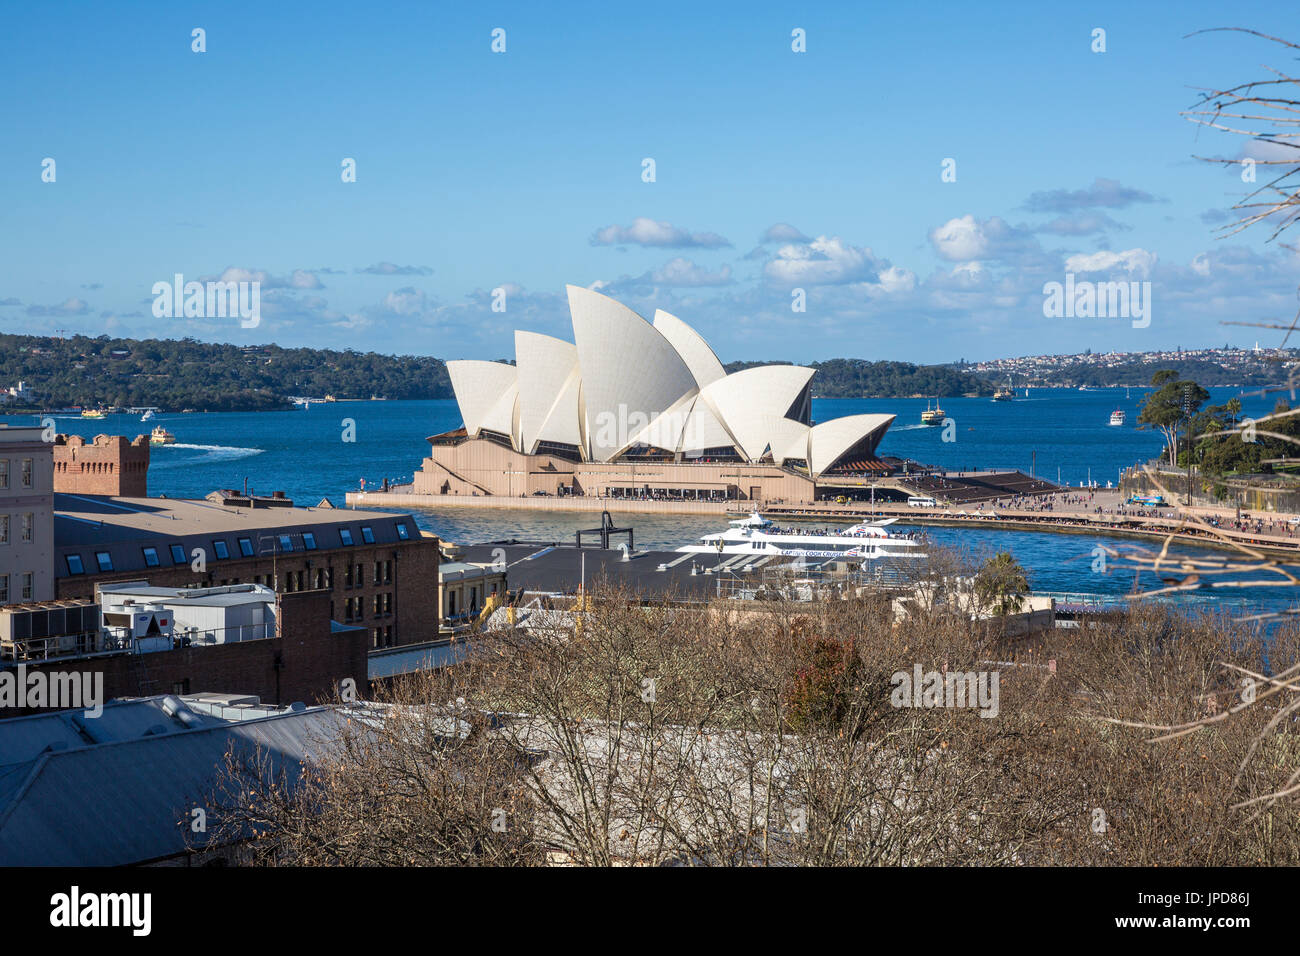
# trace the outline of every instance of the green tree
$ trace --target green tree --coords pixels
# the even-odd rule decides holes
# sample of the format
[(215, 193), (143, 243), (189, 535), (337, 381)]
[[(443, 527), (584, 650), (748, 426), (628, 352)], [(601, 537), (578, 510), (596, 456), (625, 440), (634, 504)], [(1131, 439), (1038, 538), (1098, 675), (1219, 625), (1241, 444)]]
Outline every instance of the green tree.
[(1195, 417), (1210, 394), (1194, 381), (1179, 379), (1177, 372), (1171, 369), (1155, 372), (1151, 384), (1157, 389), (1145, 397), (1138, 419), (1139, 427), (1154, 427), (1164, 436), (1171, 466), (1177, 467), (1178, 459), (1177, 455), (1179, 434), (1184, 423)]
[(1024, 598), (1029, 592), (1029, 583), (1025, 570), (1009, 552), (999, 552), (984, 562), (975, 577), (974, 586), (975, 595), (981, 609), (991, 610), (995, 614), (1001, 616), (1014, 613), (1021, 607)]

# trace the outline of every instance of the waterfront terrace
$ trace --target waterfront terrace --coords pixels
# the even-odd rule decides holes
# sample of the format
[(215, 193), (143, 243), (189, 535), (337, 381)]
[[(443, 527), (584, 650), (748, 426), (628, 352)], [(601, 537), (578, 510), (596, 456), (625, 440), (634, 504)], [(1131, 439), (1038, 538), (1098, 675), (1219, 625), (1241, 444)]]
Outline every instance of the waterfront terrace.
[(214, 501), (54, 494), (54, 569), (57, 598), (93, 598), (99, 584), (146, 580), (152, 585), (168, 587), (210, 587), (246, 583), (261, 584), (281, 593), (323, 589), (330, 592), (330, 617), (343, 623), (367, 627), (373, 649), (436, 639), (439, 626), (437, 594), (439, 539), (421, 532), (409, 514), (316, 507), (294, 507), (290, 501), (276, 507), (248, 507)]

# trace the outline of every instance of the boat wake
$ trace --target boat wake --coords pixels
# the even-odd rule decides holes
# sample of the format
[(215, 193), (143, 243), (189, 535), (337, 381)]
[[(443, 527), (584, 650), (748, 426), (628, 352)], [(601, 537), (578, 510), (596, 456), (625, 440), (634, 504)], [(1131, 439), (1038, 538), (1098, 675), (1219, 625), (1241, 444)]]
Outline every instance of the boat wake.
[(178, 443), (152, 446), (154, 454), (163, 449), (194, 451), (206, 453), (197, 457), (186, 456), (181, 460), (165, 462), (151, 461), (150, 468), (174, 467), (237, 460), (263, 453), (265, 449), (232, 446)]

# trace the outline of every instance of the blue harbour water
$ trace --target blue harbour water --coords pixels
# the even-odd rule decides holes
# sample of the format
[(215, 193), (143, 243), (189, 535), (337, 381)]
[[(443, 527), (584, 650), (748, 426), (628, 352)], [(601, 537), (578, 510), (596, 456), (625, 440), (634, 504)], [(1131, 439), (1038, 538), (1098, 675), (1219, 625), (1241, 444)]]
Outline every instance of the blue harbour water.
[[(455, 401), (342, 402), (283, 412), (159, 414), (147, 424), (125, 413), (95, 420), (55, 415), (57, 430), (90, 438), (96, 434), (144, 435), (157, 423), (176, 435), (177, 444), (153, 447), (149, 479), (150, 494), (199, 498), (217, 488), (242, 488), (245, 481), (259, 494), (282, 490), (299, 504), (314, 504), (325, 496), (341, 507), (345, 492), (390, 481), (409, 481), (427, 451), (426, 438), (461, 424)], [(988, 399), (943, 398), (941, 405), (955, 424), (955, 441), (943, 442), (941, 428), (920, 426), (925, 399), (813, 399), (813, 416), (818, 422), (849, 414), (885, 412), (898, 416), (877, 451), (949, 468), (1015, 468), (1076, 486), (1091, 479), (1104, 488), (1124, 467), (1159, 455), (1163, 443), (1158, 434), (1135, 427), (1144, 389), (1066, 390), (1021, 388), (1015, 401), (995, 403)], [(978, 554), (1009, 549), (1028, 570), (1033, 588), (1043, 591), (1125, 594), (1134, 588), (1133, 574), (1094, 572), (1092, 550), (1099, 542), (1126, 549), (1138, 546), (1134, 540), (1104, 536), (931, 527), (924, 529), (932, 541)], [(593, 514), (453, 507), (413, 511), (419, 525), (457, 543), (505, 539), (572, 540), (574, 530), (596, 524)], [(619, 523), (634, 526), (638, 548), (673, 548), (721, 527), (719, 516), (629, 515)], [(1229, 601), (1202, 594), (1182, 596), (1179, 603), (1236, 614), (1290, 608), (1298, 602), (1288, 589), (1242, 589)], [(1258, 417), (1271, 411), (1276, 399), (1233, 388), (1210, 389), (1214, 405), (1240, 396), (1245, 416)], [(1107, 425), (1115, 408), (1126, 410), (1129, 422), (1121, 428)], [(12, 424), (35, 424), (34, 416), (0, 416)], [(1213, 552), (1192, 547), (1181, 552), (1205, 557)], [(354, 441), (348, 441), (347, 419), (355, 423)], [(1148, 588), (1155, 583), (1149, 576), (1139, 583)]]

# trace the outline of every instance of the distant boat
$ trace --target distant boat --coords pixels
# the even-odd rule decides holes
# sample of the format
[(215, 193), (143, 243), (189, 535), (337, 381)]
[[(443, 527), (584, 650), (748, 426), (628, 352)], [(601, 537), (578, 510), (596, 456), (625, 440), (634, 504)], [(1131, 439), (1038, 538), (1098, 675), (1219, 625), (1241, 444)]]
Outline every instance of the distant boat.
[(927, 408), (921, 415), (921, 424), (928, 425), (934, 426), (943, 424), (945, 413), (940, 406), (936, 403), (934, 407), (930, 407), (930, 403), (928, 401)]
[(1122, 426), (1126, 424), (1126, 414), (1122, 409), (1117, 409), (1110, 415), (1109, 425), (1114, 426)]
[(998, 387), (995, 391), (992, 397), (992, 401), (1010, 401), (1015, 399), (1015, 393), (1009, 381), (1007, 385)]
[(84, 409), (81, 413), (81, 418), (88, 419), (101, 419), (105, 417), (105, 412), (101, 409)]
[(161, 445), (174, 444), (176, 440), (175, 436), (160, 425), (156, 425), (152, 431), (150, 437), (151, 444)]
[(155, 412), (151, 409), (144, 412), (140, 420), (143, 422), (147, 422), (151, 420), (155, 417)]

